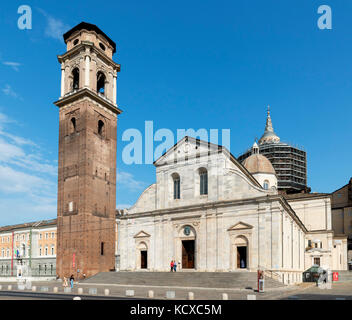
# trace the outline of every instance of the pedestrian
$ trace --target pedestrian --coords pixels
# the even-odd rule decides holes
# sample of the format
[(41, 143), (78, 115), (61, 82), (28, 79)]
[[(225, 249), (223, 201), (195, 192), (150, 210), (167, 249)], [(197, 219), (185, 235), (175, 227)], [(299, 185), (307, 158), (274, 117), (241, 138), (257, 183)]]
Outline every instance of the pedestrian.
[(73, 273), (70, 278), (71, 289), (73, 289), (74, 282), (74, 278)]
[(63, 282), (63, 287), (66, 288), (68, 286), (67, 279), (65, 276)]
[(175, 271), (174, 270), (174, 264), (173, 260), (171, 260), (170, 267), (171, 268), (170, 271), (171, 272)]
[(177, 264), (175, 260), (174, 261), (174, 272), (178, 271), (177, 270)]

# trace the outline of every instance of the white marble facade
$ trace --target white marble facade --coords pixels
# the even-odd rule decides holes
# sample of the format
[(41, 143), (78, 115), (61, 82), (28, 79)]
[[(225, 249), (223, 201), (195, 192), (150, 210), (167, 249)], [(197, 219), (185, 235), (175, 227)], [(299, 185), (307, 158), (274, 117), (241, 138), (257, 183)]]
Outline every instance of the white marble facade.
[[(278, 194), (276, 188), (265, 189), (225, 148), (192, 138), (185, 137), (155, 162), (156, 172), (156, 183), (146, 189), (135, 204), (122, 215), (117, 218), (118, 226), (118, 254), (120, 258), (119, 270), (135, 271), (144, 269), (151, 271), (169, 271), (171, 259), (180, 262), (181, 269), (193, 269), (197, 271), (236, 271), (264, 269), (286, 282), (301, 282), (301, 274), (307, 267), (305, 262), (306, 240), (309, 231), (284, 197)], [(201, 194), (201, 174), (207, 173), (207, 194)], [(180, 199), (174, 199), (175, 180), (180, 180)]]

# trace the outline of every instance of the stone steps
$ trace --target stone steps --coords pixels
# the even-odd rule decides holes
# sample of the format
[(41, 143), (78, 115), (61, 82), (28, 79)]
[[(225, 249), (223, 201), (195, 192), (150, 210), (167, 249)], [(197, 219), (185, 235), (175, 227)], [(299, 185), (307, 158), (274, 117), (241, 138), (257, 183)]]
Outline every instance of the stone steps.
[[(216, 288), (234, 288), (243, 289), (250, 288), (257, 289), (257, 272), (186, 272), (182, 271), (183, 272), (106, 272), (100, 273), (88, 279), (82, 281), (82, 283), (101, 283), (108, 284), (131, 285), (162, 286), (193, 287)], [(267, 288), (273, 288), (284, 287), (285, 285), (280, 282), (266, 277), (265, 286)]]

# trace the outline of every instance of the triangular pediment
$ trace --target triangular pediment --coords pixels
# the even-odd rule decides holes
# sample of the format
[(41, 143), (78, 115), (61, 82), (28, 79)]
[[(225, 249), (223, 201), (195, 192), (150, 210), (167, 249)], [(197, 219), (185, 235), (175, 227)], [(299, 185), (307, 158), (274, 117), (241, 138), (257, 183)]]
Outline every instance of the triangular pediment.
[(143, 238), (150, 237), (150, 234), (147, 233), (143, 231), (141, 231), (137, 233), (134, 237), (135, 238)]
[(170, 164), (183, 159), (206, 155), (206, 157), (209, 153), (216, 153), (223, 148), (221, 146), (198, 139), (192, 137), (186, 136), (178, 142), (172, 147), (164, 154), (153, 163), (157, 166), (162, 165), (169, 163)]
[(229, 228), (228, 231), (234, 231), (238, 230), (251, 229), (254, 227), (250, 225), (243, 222), (240, 222), (236, 224)]
[(218, 153), (222, 153), (225, 157), (229, 158), (234, 165), (250, 180), (252, 184), (261, 189), (262, 187), (258, 182), (248, 171), (242, 164), (238, 162), (236, 158), (224, 147), (220, 145), (211, 143), (200, 139), (196, 139), (190, 136), (186, 136), (183, 138), (172, 147), (168, 149), (165, 153), (154, 162), (155, 167), (161, 166), (170, 164), (181, 163), (187, 159), (207, 157), (211, 154)]

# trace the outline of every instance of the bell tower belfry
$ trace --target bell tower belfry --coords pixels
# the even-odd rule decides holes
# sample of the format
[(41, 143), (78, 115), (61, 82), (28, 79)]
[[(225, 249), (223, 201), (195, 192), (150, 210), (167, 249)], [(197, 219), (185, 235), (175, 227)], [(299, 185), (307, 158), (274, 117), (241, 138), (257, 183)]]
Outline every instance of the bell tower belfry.
[(116, 44), (102, 31), (94, 25), (83, 22), (64, 34), (64, 39), (67, 46), (67, 52), (58, 56), (61, 67), (61, 94), (59, 100), (54, 103), (59, 109), (59, 150), (58, 173), (57, 244), (57, 275), (61, 277), (73, 275), (79, 278), (114, 269), (115, 263), (116, 188), (116, 160), (117, 116), (122, 112), (118, 107), (116, 101), (116, 84), (117, 74), (120, 70), (120, 65), (114, 62), (112, 58), (116, 50)]

